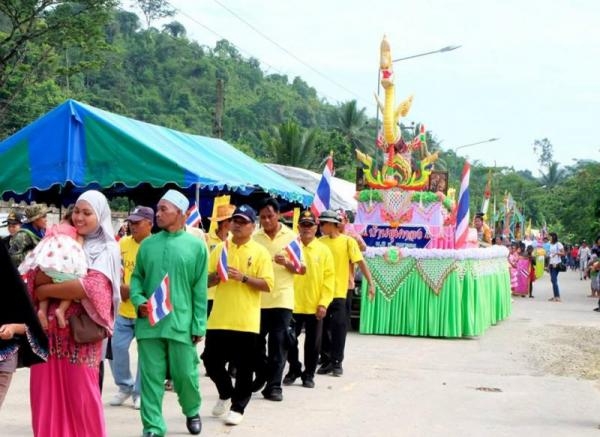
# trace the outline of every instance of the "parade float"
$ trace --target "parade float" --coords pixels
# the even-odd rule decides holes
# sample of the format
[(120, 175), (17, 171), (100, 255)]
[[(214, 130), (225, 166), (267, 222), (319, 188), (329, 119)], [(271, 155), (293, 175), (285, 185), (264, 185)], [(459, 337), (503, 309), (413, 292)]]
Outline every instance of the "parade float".
[[(359, 331), (364, 334), (377, 334), (446, 337), (477, 336), (510, 314), (511, 306), (510, 276), (507, 266), (507, 250), (503, 247), (478, 248), (476, 232), (463, 223), (465, 238), (457, 239), (457, 207), (452, 190), (447, 191), (447, 181), (433, 170), (439, 152), (429, 153), (425, 128), (421, 124), (415, 137), (409, 140), (403, 140), (398, 121), (410, 111), (412, 96), (395, 107), (395, 89), (390, 46), (385, 37), (381, 43), (380, 66), (380, 79), (385, 101), (377, 101), (382, 117), (382, 127), (376, 142), (382, 156), (382, 164), (378, 166), (377, 159), (357, 150), (357, 159), (362, 165), (363, 180), (358, 183), (357, 195), (358, 205), (353, 230), (362, 236), (368, 247), (365, 258), (373, 277), (377, 292), (373, 301), (367, 297), (366, 280), (362, 285)], [(465, 224), (469, 220), (467, 209)]]

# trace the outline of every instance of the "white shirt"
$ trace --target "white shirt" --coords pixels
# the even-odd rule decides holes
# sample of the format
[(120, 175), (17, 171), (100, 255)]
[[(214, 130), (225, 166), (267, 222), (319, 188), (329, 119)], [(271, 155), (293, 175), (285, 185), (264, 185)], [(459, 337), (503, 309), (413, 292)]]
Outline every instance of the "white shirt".
[(558, 254), (563, 251), (564, 251), (564, 249), (563, 245), (559, 242), (550, 245), (549, 256), (550, 256), (549, 260), (549, 264), (555, 266), (561, 262), (562, 262), (562, 257)]

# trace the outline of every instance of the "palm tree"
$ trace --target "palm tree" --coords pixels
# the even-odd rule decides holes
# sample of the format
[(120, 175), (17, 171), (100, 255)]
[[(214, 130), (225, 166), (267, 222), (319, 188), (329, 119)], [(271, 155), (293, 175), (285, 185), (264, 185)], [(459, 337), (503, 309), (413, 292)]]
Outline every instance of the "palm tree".
[(559, 169), (559, 162), (552, 161), (548, 167), (548, 170), (546, 174), (542, 173), (540, 180), (542, 184), (547, 186), (548, 188), (552, 188), (560, 184), (564, 181), (566, 177), (566, 173), (565, 169)]
[(271, 132), (261, 131), (260, 135), (262, 140), (266, 146), (267, 160), (273, 163), (304, 168), (309, 168), (314, 167), (316, 159), (316, 149), (317, 131), (313, 129), (304, 131), (298, 124), (293, 121), (287, 121)]
[(366, 129), (367, 123), (367, 118), (365, 114), (365, 108), (358, 110), (356, 100), (352, 100), (341, 105), (337, 114), (337, 118), (335, 121), (334, 127), (343, 137), (348, 143), (352, 149), (360, 148), (365, 150), (371, 153), (374, 149), (375, 138), (370, 138)]

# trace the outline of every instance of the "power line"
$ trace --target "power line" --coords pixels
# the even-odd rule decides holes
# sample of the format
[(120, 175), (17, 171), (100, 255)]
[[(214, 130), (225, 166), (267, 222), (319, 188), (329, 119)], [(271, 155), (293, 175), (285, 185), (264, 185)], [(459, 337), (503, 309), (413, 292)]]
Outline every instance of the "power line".
[(359, 100), (364, 101), (361, 96), (358, 95), (353, 91), (321, 72), (311, 65), (287, 49), (250, 23), (234, 11), (222, 3), (218, 0), (213, 0), (216, 3), (252, 30), (291, 57), (324, 79), (357, 98)]

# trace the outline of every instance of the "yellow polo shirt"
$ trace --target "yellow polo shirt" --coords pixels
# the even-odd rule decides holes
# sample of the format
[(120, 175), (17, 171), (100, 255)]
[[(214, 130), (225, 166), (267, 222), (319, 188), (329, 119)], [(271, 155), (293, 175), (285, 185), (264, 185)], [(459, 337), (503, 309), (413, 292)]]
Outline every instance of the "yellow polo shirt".
[(364, 259), (357, 243), (353, 238), (343, 234), (341, 234), (334, 238), (327, 236), (322, 236), (319, 240), (323, 243), (330, 249), (334, 259), (335, 279), (334, 295), (333, 298), (346, 298), (347, 294), (347, 289), (350, 271), (349, 264), (354, 264)]
[[(295, 274), (289, 272), (287, 268), (272, 261), (273, 267), (275, 277), (274, 288), (270, 293), (263, 294), (261, 298), (261, 308), (265, 309), (274, 308), (284, 308), (293, 310), (294, 306), (294, 278)], [(291, 241), (297, 238), (297, 234), (282, 223), (280, 229), (272, 240), (261, 228), (253, 235), (253, 239), (268, 250), (271, 260), (278, 254), (283, 254), (287, 256), (285, 249)]]
[[(216, 230), (212, 230), (206, 234), (206, 241), (208, 248), (210, 254), (218, 244), (222, 243), (222, 241), (218, 235), (216, 234)], [(216, 286), (208, 288), (208, 300), (213, 300)], [(230, 232), (227, 237), (230, 238)]]
[[(246, 283), (231, 279), (225, 282), (220, 282), (216, 285), (212, 311), (209, 317), (207, 329), (217, 329), (237, 331), (259, 333), (260, 329), (260, 304), (261, 294), (267, 294), (251, 287)], [(273, 268), (271, 258), (267, 250), (252, 239), (239, 247), (229, 240), (228, 249), (228, 266), (239, 270), (248, 276), (266, 280), (270, 290), (273, 290), (274, 280)], [(209, 274), (217, 272), (217, 266), (223, 243), (219, 243), (210, 254), (209, 263)]]
[(328, 307), (333, 298), (333, 293), (335, 282), (335, 276), (333, 255), (328, 247), (317, 239), (314, 239), (307, 245), (302, 244), (303, 255), (303, 259), (306, 266), (306, 273), (303, 275), (294, 275), (294, 293), (295, 298), (294, 313), (305, 314), (315, 314), (318, 306)]
[[(136, 242), (132, 236), (125, 236), (119, 240), (119, 243), (122, 260), (124, 277), (123, 280), (125, 284), (129, 285), (131, 276), (135, 267), (136, 258), (140, 244)], [(136, 311), (130, 299), (120, 302), (118, 313), (120, 315), (127, 318), (136, 318)]]

